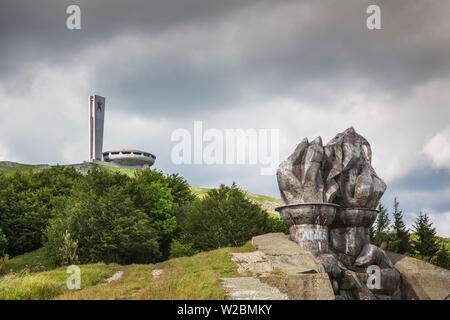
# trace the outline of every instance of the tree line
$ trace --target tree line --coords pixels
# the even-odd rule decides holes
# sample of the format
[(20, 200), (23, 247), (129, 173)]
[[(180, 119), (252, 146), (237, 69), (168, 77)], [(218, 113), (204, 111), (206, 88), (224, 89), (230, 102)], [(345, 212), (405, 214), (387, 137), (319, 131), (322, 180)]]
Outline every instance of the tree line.
[(436, 235), (436, 231), (426, 212), (420, 212), (413, 225), (412, 231), (407, 228), (403, 220), (403, 213), (399, 207), (399, 202), (397, 198), (394, 199), (393, 223), (391, 224), (388, 211), (384, 205), (380, 203), (378, 206), (379, 213), (375, 224), (370, 230), (370, 235), (371, 243), (396, 253), (409, 255), (413, 257), (436, 265), (450, 270), (450, 255), (448, 246), (450, 242), (448, 239), (441, 238)]
[(258, 205), (251, 202), (235, 184), (210, 190), (202, 199), (195, 195), (184, 178), (177, 174), (166, 175), (156, 170), (138, 170), (133, 177), (96, 168), (84, 175), (69, 167), (56, 166), (49, 169), (30, 173), (17, 172), (8, 178), (0, 173), (0, 257), (5, 254), (15, 256), (44, 247), (45, 258), (55, 266), (79, 263), (112, 262), (123, 264), (138, 263), (154, 263), (165, 259), (228, 246), (241, 246), (254, 236), (269, 232), (288, 232), (281, 220), (270, 215)]

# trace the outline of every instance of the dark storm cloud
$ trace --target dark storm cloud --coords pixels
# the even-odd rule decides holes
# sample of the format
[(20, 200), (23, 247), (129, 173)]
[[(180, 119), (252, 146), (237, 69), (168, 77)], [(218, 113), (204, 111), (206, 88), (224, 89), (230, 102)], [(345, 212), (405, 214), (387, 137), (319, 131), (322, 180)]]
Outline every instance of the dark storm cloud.
[[(69, 64), (78, 58), (92, 70), (92, 86), (98, 91), (105, 92), (121, 104), (125, 98), (132, 111), (173, 116), (197, 113), (240, 103), (245, 94), (281, 95), (314, 100), (323, 99), (323, 105), (333, 101), (310, 91), (311, 83), (319, 82), (332, 87), (341, 79), (359, 79), (362, 90), (380, 88), (392, 94), (405, 96), (417, 85), (430, 79), (448, 74), (450, 49), (447, 17), (450, 13), (450, 4), (437, 1), (414, 3), (407, 1), (220, 1), (106, 1), (14, 1), (2, 2), (0, 21), (1, 76), (6, 77), (38, 61), (48, 64)], [(108, 53), (111, 57), (122, 55), (121, 63), (129, 55), (126, 71), (111, 58), (111, 64), (99, 66), (93, 51), (87, 56), (79, 56), (86, 48), (108, 42), (119, 35), (132, 35), (140, 37), (144, 43), (149, 39), (167, 36), (167, 48), (163, 55), (145, 57), (136, 60), (133, 52), (121, 52), (120, 48)], [(223, 24), (229, 22), (235, 30), (230, 43), (240, 54), (237, 62), (228, 64), (220, 61), (198, 68), (189, 56), (190, 51), (202, 53), (212, 47), (227, 49)], [(82, 8), (82, 31), (69, 31), (65, 29), (65, 7), (77, 3)], [(370, 31), (365, 27), (366, 7), (377, 2), (382, 10), (382, 30)], [(188, 48), (182, 40), (184, 33), (195, 38)], [(195, 39), (196, 32), (206, 32), (212, 35)], [(153, 49), (150, 41), (148, 47), (139, 48), (151, 54)], [(168, 36), (174, 33), (179, 35), (173, 39)]]
[(409, 190), (418, 191), (430, 191), (441, 190), (446, 188), (450, 188), (449, 169), (435, 169), (428, 167), (425, 168), (417, 168), (412, 172), (407, 175), (400, 178), (396, 179), (390, 183), (389, 188), (396, 189), (404, 189), (405, 187)]
[[(179, 27), (189, 23), (206, 24), (225, 14), (230, 10), (235, 10), (249, 2), (240, 0), (226, 1), (176, 0), (168, 1), (134, 0), (127, 1), (119, 0), (79, 0), (75, 1), (43, 0), (36, 1), (22, 0), (2, 1), (0, 5), (0, 53), (7, 55), (8, 60), (2, 59), (2, 70), (10, 65), (12, 59), (23, 63), (23, 59), (42, 59), (54, 62), (63, 62), (75, 55), (84, 47), (107, 39), (118, 34), (140, 32), (138, 33), (154, 34), (167, 29)], [(72, 33), (66, 29), (66, 7), (74, 4), (79, 5), (82, 13), (82, 29)]]
[(404, 176), (390, 182), (384, 198), (387, 203), (392, 204), (394, 196), (400, 197), (403, 195), (410, 197), (407, 202), (403, 203), (403, 206), (406, 210), (418, 213), (425, 208), (434, 212), (439, 212), (448, 211), (450, 207), (450, 182), (448, 169), (435, 169), (428, 167), (418, 167), (413, 171)]

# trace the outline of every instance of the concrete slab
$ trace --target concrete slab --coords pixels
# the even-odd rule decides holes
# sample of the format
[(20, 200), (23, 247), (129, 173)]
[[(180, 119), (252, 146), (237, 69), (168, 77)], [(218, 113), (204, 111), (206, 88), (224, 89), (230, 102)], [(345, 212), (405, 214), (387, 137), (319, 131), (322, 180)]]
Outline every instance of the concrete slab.
[(318, 274), (308, 274), (286, 275), (274, 275), (262, 277), (259, 278), (261, 282), (266, 283), (273, 287), (278, 288), (282, 293), (287, 294), (290, 300), (335, 300), (335, 296), (327, 273), (320, 273)]
[(311, 253), (301, 248), (294, 242), (289, 239), (289, 236), (282, 233), (270, 233), (264, 235), (253, 237), (252, 242), (253, 246), (264, 253), (267, 259), (271, 262), (273, 267), (288, 275), (311, 273), (320, 273), (320, 265)]
[(231, 253), (232, 259), (238, 266), (238, 271), (240, 274), (257, 276), (263, 275), (267, 275), (273, 272), (274, 270), (271, 262), (266, 258), (265, 254), (261, 251), (256, 251), (252, 252), (236, 253)]
[(232, 300), (287, 300), (288, 298), (287, 294), (281, 293), (278, 289), (267, 284), (261, 282), (258, 278), (252, 277), (242, 277), (238, 278), (222, 278), (223, 284), (222, 284), (226, 291), (228, 296)]

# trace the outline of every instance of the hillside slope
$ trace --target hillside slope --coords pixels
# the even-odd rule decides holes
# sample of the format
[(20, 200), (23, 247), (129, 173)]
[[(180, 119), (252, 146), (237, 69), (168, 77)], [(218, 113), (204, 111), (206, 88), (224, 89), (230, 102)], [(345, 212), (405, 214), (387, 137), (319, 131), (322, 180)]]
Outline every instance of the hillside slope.
[[(232, 278), (243, 276), (238, 273), (236, 264), (231, 260), (230, 253), (235, 252), (249, 252), (255, 249), (248, 243), (242, 247), (224, 248), (200, 253), (190, 257), (177, 258), (154, 264), (139, 264), (125, 265), (97, 263), (97, 264), (80, 265), (81, 273), (81, 290), (70, 291), (66, 286), (67, 275), (65, 266), (51, 270), (30, 272), (30, 270), (38, 270), (44, 262), (41, 250), (28, 253), (25, 259), (21, 256), (13, 258), (11, 262), (15, 268), (15, 272), (0, 276), (0, 300), (32, 299), (93, 300), (128, 299), (151, 300), (178, 300), (182, 299), (197, 300), (219, 300), (226, 299), (226, 293), (219, 280), (224, 277)], [(117, 280), (111, 281), (112, 275), (116, 275)]]

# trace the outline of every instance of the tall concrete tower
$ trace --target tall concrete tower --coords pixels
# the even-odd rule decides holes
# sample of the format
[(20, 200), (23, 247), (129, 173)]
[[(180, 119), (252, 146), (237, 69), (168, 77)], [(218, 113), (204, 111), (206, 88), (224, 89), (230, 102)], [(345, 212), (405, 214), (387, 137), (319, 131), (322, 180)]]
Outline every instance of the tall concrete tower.
[(104, 122), (105, 108), (105, 98), (94, 94), (89, 97), (89, 111), (90, 115), (89, 120), (90, 151), (90, 161), (98, 160), (102, 161), (103, 141)]

